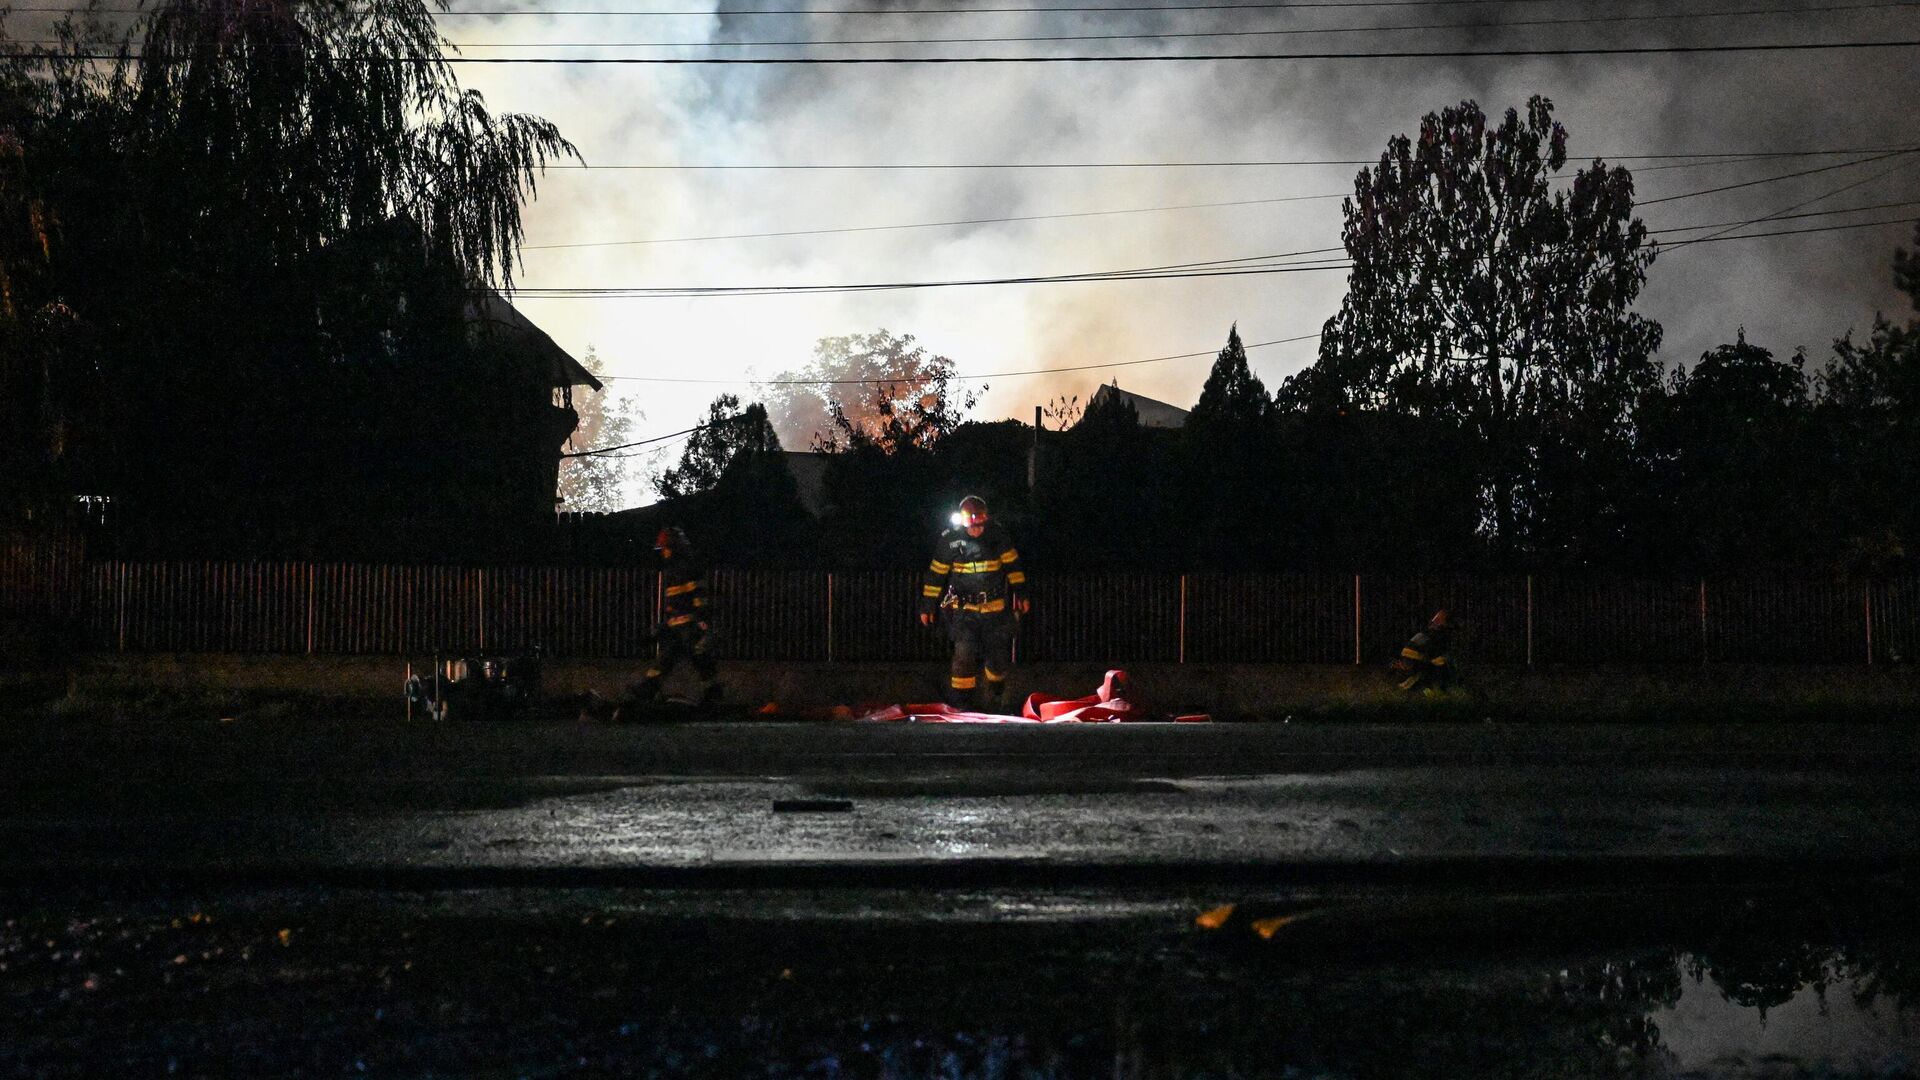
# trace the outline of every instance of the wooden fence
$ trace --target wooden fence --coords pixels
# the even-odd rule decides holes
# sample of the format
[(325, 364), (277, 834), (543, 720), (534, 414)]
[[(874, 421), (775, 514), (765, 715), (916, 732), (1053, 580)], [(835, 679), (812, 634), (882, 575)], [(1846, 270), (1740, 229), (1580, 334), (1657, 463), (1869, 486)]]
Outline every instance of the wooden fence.
[[(1446, 607), (1467, 625), (1466, 654), (1483, 662), (1524, 664), (1764, 662), (1878, 664), (1911, 662), (1920, 643), (1920, 578), (1863, 583), (1828, 580), (1652, 580), (1558, 576), (1223, 573), (1155, 573), (1036, 574), (1033, 614), (1023, 625), (1018, 647), (1023, 660), (1220, 663), (1375, 663), (1389, 657), (1437, 608)], [(536, 646), (561, 657), (636, 657), (650, 654), (660, 598), (658, 576), (648, 568), (542, 566), (474, 567), (287, 562), (86, 560), (73, 543), (0, 541), (0, 612), (42, 618), (67, 630), (76, 646), (88, 650), (297, 654), (418, 654), (438, 650), (517, 650)], [(721, 569), (713, 574), (715, 649), (733, 659), (809, 661), (932, 661), (944, 655), (944, 641), (915, 622), (919, 576), (905, 571), (834, 572)]]

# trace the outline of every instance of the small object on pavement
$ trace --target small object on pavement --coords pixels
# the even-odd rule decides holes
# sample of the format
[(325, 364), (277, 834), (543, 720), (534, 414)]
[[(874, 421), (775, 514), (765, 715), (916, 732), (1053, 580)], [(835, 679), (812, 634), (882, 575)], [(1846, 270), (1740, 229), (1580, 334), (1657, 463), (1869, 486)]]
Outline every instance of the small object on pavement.
[(1212, 719), (1206, 714), (1183, 714), (1170, 716), (1155, 713), (1125, 697), (1130, 682), (1125, 670), (1108, 670), (1100, 688), (1092, 695), (1070, 699), (1035, 693), (1028, 697), (1019, 716), (974, 712), (943, 704), (899, 704), (868, 712), (859, 719), (870, 722), (962, 723), (967, 724), (1066, 724), (1142, 722), (1206, 723)]
[(1195, 918), (1195, 925), (1202, 929), (1217, 930), (1223, 927), (1231, 917), (1238, 905), (1230, 903), (1207, 910)]

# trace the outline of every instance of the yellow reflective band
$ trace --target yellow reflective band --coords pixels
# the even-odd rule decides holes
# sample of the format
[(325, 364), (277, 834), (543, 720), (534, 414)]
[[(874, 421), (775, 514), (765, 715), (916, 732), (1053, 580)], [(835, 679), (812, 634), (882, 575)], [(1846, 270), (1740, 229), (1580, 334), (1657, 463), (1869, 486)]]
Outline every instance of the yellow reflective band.
[(645, 677), (649, 679), (657, 679), (663, 674), (661, 670), (657, 668), (649, 668), (645, 673)]
[(978, 604), (971, 603), (963, 605), (963, 610), (968, 612), (987, 613), (999, 612), (1005, 609), (1006, 603), (1005, 598), (997, 598)]
[(693, 606), (699, 608), (707, 606), (707, 599), (703, 596), (696, 596), (693, 600)]
[(1435, 666), (1443, 666), (1447, 665), (1448, 661), (1447, 657), (1443, 655), (1432, 659), (1431, 663)]
[(942, 592), (941, 587), (933, 584), (923, 584), (922, 595), (926, 597), (939, 597)]
[(951, 564), (945, 563), (938, 560), (934, 560), (930, 562), (929, 571), (937, 575), (945, 575), (949, 573), (952, 568)]
[(953, 572), (960, 574), (969, 574), (995, 572), (1001, 570), (1001, 562), (997, 559), (953, 564)]
[(1415, 660), (1423, 661), (1427, 659), (1425, 654), (1417, 650), (1410, 647), (1403, 647), (1400, 655), (1404, 658)]
[(1007, 582), (1013, 585), (1024, 584), (1027, 579), (1023, 571), (1015, 570), (1007, 574)]
[(697, 590), (699, 586), (698, 581), (694, 581), (678, 585), (666, 587), (666, 596), (676, 596), (685, 594)]
[(1195, 925), (1203, 929), (1214, 930), (1219, 929), (1225, 925), (1236, 909), (1236, 905), (1230, 903), (1205, 911), (1195, 918)]
[(951, 687), (954, 689), (969, 690), (976, 688), (977, 684), (977, 678), (971, 676), (963, 677), (955, 676), (950, 678)]
[(985, 674), (986, 680), (993, 683), (1004, 682), (1006, 678), (1005, 673), (997, 673), (990, 669), (986, 669)]
[(684, 625), (694, 622), (695, 616), (691, 614), (686, 614), (671, 617), (668, 621), (669, 627), (675, 627)]
[(1285, 915), (1256, 920), (1251, 923), (1251, 927), (1262, 939), (1269, 940), (1283, 927), (1296, 921), (1300, 915)]
[(1017, 549), (1009, 548), (999, 556), (1002, 563), (1011, 563), (1017, 561), (1019, 557)]

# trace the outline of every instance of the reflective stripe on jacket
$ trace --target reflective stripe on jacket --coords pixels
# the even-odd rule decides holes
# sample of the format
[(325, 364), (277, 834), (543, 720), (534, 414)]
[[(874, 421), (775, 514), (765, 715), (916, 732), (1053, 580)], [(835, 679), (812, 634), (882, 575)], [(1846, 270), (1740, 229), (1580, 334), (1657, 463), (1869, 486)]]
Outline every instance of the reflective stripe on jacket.
[(940, 536), (923, 579), (920, 599), (923, 612), (936, 610), (950, 594), (959, 608), (969, 612), (992, 613), (1006, 610), (1022, 593), (1027, 580), (1018, 551), (1008, 534), (995, 523), (989, 522), (979, 537), (969, 536), (964, 528), (949, 529)]

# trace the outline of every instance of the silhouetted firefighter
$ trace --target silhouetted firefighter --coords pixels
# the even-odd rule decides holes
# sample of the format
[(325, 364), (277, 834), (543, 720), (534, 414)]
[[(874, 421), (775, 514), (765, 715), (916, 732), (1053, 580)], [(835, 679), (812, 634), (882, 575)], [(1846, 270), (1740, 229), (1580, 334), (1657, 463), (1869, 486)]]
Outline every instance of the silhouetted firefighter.
[(659, 655), (632, 693), (636, 702), (643, 705), (658, 698), (665, 678), (684, 660), (690, 661), (704, 684), (700, 702), (708, 705), (718, 699), (717, 667), (709, 652), (708, 595), (704, 571), (683, 531), (675, 525), (659, 529), (654, 545), (662, 565), (663, 603), (661, 619), (657, 627)]
[(987, 706), (995, 711), (1004, 707), (1017, 615), (1025, 614), (1030, 604), (1024, 592), (1027, 577), (1018, 564), (1020, 555), (1004, 529), (991, 522), (985, 501), (971, 494), (961, 501), (953, 526), (940, 536), (923, 582), (920, 622), (931, 627), (941, 617), (953, 648), (946, 701), (954, 706), (967, 706), (984, 674)]
[(1457, 672), (1451, 657), (1453, 634), (1448, 612), (1443, 609), (1436, 612), (1425, 629), (1415, 634), (1391, 664), (1391, 668), (1399, 680), (1397, 684), (1401, 690), (1444, 690), (1456, 684)]

